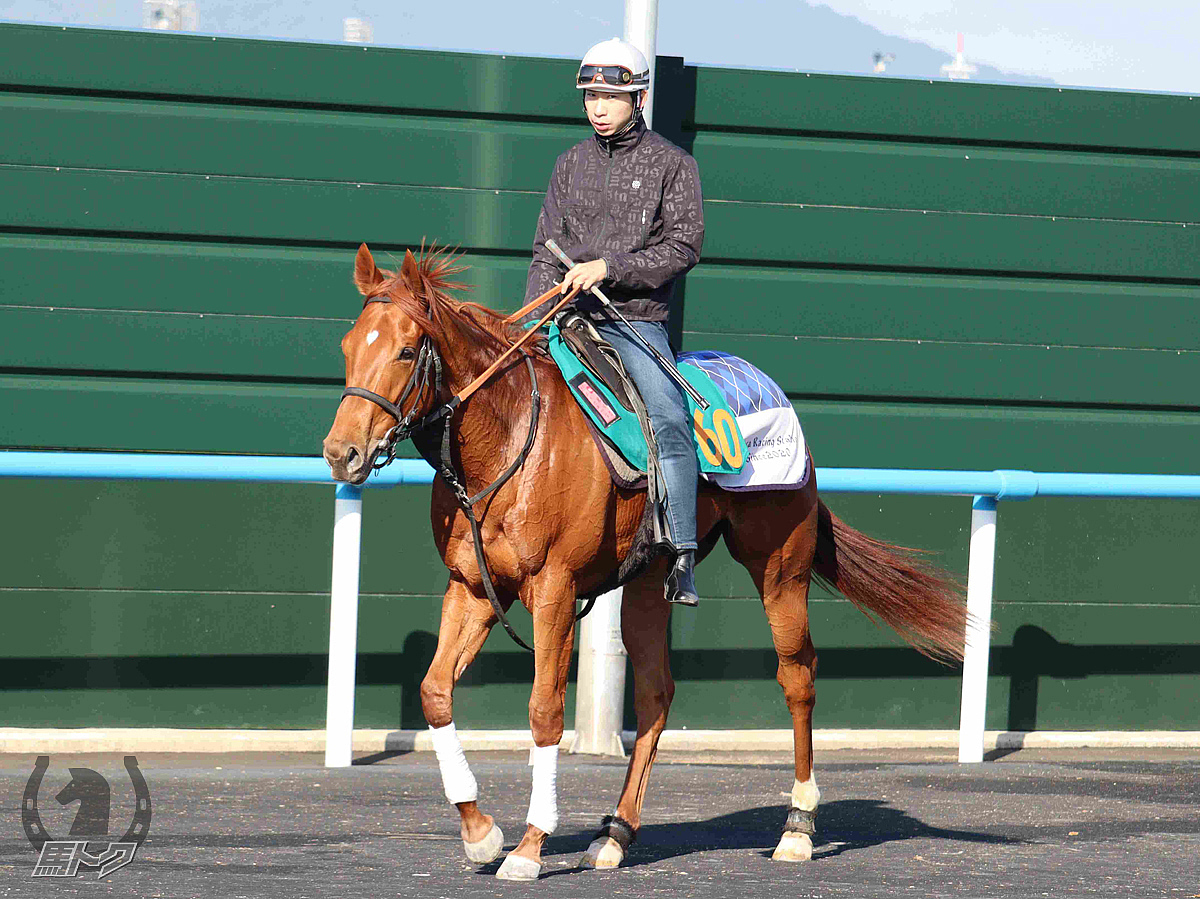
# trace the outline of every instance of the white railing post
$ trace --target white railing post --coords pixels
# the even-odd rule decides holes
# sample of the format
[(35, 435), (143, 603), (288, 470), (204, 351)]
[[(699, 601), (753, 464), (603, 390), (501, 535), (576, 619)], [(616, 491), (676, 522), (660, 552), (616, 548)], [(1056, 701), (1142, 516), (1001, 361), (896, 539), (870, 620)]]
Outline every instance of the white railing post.
[(656, 45), (658, 14), (658, 0), (625, 0), (624, 39), (639, 49), (647, 59), (650, 67), (650, 92), (643, 110), (643, 114), (647, 127), (652, 127), (654, 101), (655, 97), (653, 89), (656, 64)]
[(988, 496), (975, 496), (972, 505), (972, 511), (968, 570), (967, 607), (970, 618), (966, 628), (960, 716), (959, 763), (983, 762), (983, 753), (989, 661), (997, 514), (995, 498)]
[(362, 493), (360, 488), (344, 484), (336, 488), (330, 612), (329, 668), (328, 676), (325, 767), (345, 767), (351, 764), (353, 735), (359, 587)]
[(599, 596), (592, 611), (579, 624), (579, 663), (576, 694), (575, 737), (569, 752), (625, 756), (621, 738), (624, 692), (627, 662), (621, 632), (621, 589)]

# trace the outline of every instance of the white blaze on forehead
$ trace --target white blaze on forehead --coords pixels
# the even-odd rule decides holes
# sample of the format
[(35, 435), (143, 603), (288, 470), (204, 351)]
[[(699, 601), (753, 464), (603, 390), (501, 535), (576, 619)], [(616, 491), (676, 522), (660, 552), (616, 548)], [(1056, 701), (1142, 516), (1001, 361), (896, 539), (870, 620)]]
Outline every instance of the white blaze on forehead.
[(379, 334), (378, 330), (373, 330), (367, 335), (366, 342), (368, 346), (372, 344), (378, 338)]

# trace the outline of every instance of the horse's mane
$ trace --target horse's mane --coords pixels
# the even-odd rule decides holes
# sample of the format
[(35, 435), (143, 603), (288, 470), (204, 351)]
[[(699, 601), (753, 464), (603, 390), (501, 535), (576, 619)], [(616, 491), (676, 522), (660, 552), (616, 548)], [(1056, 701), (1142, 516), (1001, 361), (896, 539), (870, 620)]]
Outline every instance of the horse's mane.
[(396, 305), (444, 351), (452, 347), (461, 355), (485, 349), (490, 356), (507, 349), (522, 333), (517, 326), (505, 323), (505, 314), (478, 303), (461, 300), (452, 295), (452, 291), (468, 291), (471, 287), (451, 279), (469, 269), (460, 263), (462, 253), (432, 244), (427, 248), (423, 243), (416, 257), (420, 284), (410, 286), (397, 271), (381, 270), (386, 277), (366, 298), (385, 296)]

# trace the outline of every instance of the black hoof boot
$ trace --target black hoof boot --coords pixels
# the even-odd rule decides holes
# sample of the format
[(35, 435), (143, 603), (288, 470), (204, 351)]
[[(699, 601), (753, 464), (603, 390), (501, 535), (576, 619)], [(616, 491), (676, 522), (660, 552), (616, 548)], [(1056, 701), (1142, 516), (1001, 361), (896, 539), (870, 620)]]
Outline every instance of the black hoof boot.
[(678, 553), (667, 576), (665, 584), (665, 597), (668, 602), (693, 607), (698, 606), (699, 600), (694, 579), (694, 552), (689, 550)]

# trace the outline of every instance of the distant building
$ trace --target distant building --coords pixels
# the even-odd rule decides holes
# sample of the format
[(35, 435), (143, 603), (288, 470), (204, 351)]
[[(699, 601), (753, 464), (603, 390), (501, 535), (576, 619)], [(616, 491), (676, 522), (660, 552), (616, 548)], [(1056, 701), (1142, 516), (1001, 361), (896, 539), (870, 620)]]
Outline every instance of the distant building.
[(149, 29), (183, 31), (197, 31), (199, 22), (198, 9), (196, 3), (191, 0), (143, 0), (143, 27)]
[(888, 64), (895, 61), (895, 56), (890, 53), (875, 52), (873, 55), (873, 72), (877, 74), (881, 74), (885, 72)]
[(957, 54), (954, 62), (946, 64), (941, 67), (942, 72), (949, 78), (953, 80), (967, 80), (977, 71), (977, 67), (966, 63), (964, 59), (964, 40), (962, 32), (957, 34)]
[(373, 43), (373, 29), (370, 23), (364, 19), (354, 18), (344, 18), (343, 23), (343, 41), (357, 43)]

